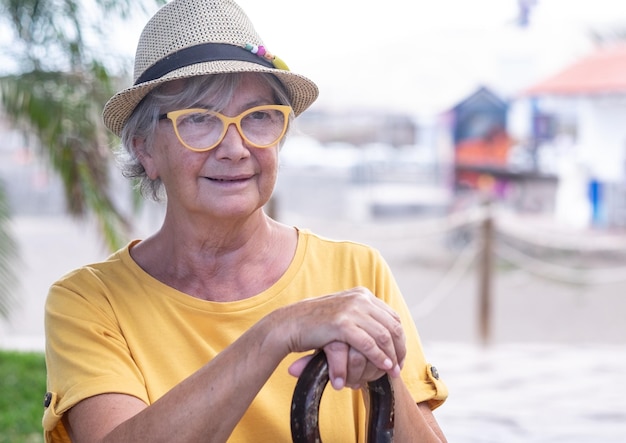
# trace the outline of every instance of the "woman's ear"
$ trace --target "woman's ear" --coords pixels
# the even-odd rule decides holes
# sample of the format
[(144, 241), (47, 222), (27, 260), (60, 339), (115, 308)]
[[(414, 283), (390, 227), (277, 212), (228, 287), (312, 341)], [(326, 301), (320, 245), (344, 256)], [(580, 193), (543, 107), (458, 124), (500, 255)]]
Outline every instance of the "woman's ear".
[(133, 150), (137, 158), (144, 168), (148, 177), (152, 180), (156, 180), (159, 176), (157, 168), (152, 155), (151, 156), (150, 150), (144, 138), (133, 138)]

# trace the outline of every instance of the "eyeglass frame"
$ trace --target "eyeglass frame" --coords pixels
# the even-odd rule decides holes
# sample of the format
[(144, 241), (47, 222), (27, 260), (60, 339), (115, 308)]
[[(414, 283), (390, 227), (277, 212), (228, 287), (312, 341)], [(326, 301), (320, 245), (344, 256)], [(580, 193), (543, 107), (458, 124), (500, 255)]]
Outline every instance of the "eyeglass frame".
[[(158, 121), (168, 119), (172, 122), (172, 125), (176, 135), (180, 143), (188, 149), (195, 152), (205, 152), (216, 148), (223, 140), (230, 126), (234, 124), (239, 134), (246, 143), (255, 148), (268, 148), (276, 144), (285, 136), (289, 122), (289, 118), (293, 111), (292, 107), (288, 105), (282, 105), (275, 104), (271, 105), (261, 105), (250, 108), (233, 117), (227, 116), (219, 112), (210, 110), (205, 108), (189, 108), (172, 111), (159, 115)], [(213, 145), (203, 148), (195, 148), (186, 143), (180, 135), (178, 129), (177, 118), (183, 115), (194, 113), (195, 112), (207, 112), (216, 117), (223, 123), (223, 129), (221, 134)], [(248, 139), (241, 128), (241, 122), (242, 118), (256, 111), (265, 110), (270, 109), (281, 111), (285, 118), (284, 126), (281, 133), (274, 142), (264, 145), (257, 144)]]

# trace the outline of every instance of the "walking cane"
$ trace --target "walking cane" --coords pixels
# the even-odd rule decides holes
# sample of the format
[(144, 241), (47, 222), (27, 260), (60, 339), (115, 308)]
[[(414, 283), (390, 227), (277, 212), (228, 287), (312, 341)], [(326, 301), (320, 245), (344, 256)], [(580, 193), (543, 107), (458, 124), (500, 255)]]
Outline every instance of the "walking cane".
[[(294, 443), (321, 443), (319, 427), (319, 408), (322, 394), (329, 380), (328, 365), (324, 351), (319, 351), (309, 362), (297, 381), (292, 400), (291, 413), (291, 425), (292, 439)], [(389, 443), (393, 442), (394, 420), (394, 393), (388, 375), (384, 374), (381, 378), (368, 383), (369, 407), (366, 443)]]

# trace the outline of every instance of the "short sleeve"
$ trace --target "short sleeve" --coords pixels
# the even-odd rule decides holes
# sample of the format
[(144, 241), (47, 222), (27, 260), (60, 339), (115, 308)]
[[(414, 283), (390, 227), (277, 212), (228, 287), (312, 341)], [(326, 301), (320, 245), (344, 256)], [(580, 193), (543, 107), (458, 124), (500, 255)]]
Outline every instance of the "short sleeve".
[(92, 396), (104, 393), (121, 393), (134, 396), (147, 403), (148, 399), (142, 375), (132, 358), (124, 337), (107, 301), (106, 288), (86, 269), (82, 269), (54, 284), (49, 291), (45, 310), (47, 384), (46, 405), (43, 420), (47, 441), (57, 441), (50, 438), (49, 433), (63, 433), (56, 427), (62, 427), (61, 418), (66, 411), (82, 400)]

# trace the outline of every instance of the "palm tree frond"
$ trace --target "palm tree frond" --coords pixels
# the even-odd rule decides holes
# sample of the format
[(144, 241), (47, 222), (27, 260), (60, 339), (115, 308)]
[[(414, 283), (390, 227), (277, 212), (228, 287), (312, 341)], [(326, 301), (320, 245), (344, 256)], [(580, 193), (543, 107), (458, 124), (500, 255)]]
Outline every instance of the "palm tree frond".
[(38, 142), (40, 156), (48, 159), (51, 166), (59, 175), (63, 183), (68, 212), (75, 216), (85, 216), (91, 209), (103, 227), (108, 247), (119, 247), (123, 243), (120, 239), (129, 226), (124, 217), (115, 207), (109, 196), (110, 188), (109, 172), (111, 156), (108, 148), (109, 140), (101, 121), (100, 112), (105, 98), (111, 95), (111, 82), (103, 72), (102, 67), (94, 64), (90, 71), (83, 74), (59, 72), (35, 71), (16, 76), (0, 77), (0, 93), (3, 107), (11, 121), (26, 133), (32, 133)]
[[(0, 56), (10, 62), (0, 65), (0, 103), (6, 116), (27, 138), (30, 146), (35, 146), (41, 156), (60, 177), (63, 183), (68, 212), (77, 217), (93, 214), (99, 222), (102, 235), (109, 249), (118, 249), (126, 240), (129, 222), (117, 208), (111, 196), (109, 175), (112, 157), (108, 148), (113, 138), (104, 127), (101, 118), (102, 106), (113, 93), (113, 80), (110, 59), (119, 61), (120, 56), (106, 58), (106, 44), (92, 48), (87, 43), (87, 36), (96, 36), (96, 42), (106, 41), (111, 15), (127, 20), (136, 11), (147, 12), (151, 5), (163, 5), (167, 0), (96, 0), (90, 3), (79, 0), (0, 0), (0, 27), (7, 32), (12, 44), (0, 46)], [(8, 217), (9, 212), (5, 195), (0, 188), (0, 316), (6, 316), (15, 302), (12, 289), (17, 279), (13, 270), (17, 257), (17, 246), (9, 234)]]

